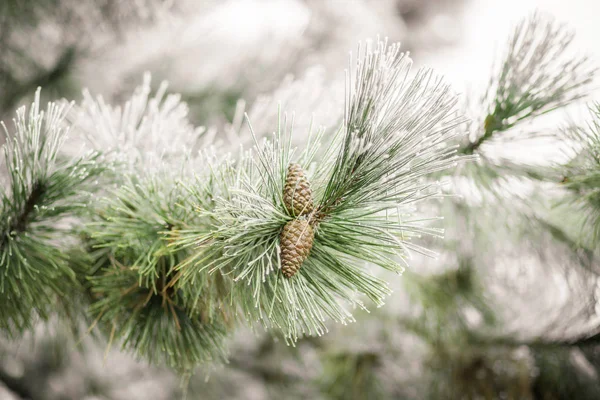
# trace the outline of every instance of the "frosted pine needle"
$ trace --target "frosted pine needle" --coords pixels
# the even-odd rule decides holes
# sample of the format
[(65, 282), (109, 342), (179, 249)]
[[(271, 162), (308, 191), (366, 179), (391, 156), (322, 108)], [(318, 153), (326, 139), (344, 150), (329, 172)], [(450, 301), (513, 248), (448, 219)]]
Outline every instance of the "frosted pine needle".
[(521, 122), (569, 104), (585, 96), (589, 90), (597, 69), (587, 57), (576, 53), (573, 49), (574, 34), (549, 16), (536, 12), (519, 23), (515, 28), (509, 40), (498, 69), (493, 75), (486, 93), (477, 105), (478, 110), (484, 103), (485, 109), (483, 115), (475, 119), (476, 126), (472, 127), (471, 143), (464, 149), (467, 154), (473, 153), (484, 142), (491, 138), (494, 133), (507, 130)]
[[(437, 195), (440, 186), (426, 178), (433, 172), (451, 167), (457, 163), (456, 148), (447, 146), (448, 141), (456, 135), (455, 127), (464, 120), (455, 113), (456, 98), (445, 84), (429, 70), (420, 70), (413, 78), (409, 77), (411, 62), (396, 44), (388, 46), (386, 42), (378, 42), (360, 49), (356, 68), (349, 76), (356, 77), (348, 81), (344, 126), (325, 143), (321, 132), (309, 132), (308, 144), (301, 152), (292, 146), (290, 119), (282, 114), (272, 140), (259, 141), (256, 135), (253, 151), (240, 158), (233, 167), (229, 164), (198, 177), (198, 186), (190, 186), (193, 202), (206, 205), (205, 182), (214, 182), (222, 196), (210, 196), (215, 202), (200, 210), (200, 217), (213, 223), (213, 227), (199, 226), (177, 232), (174, 246), (193, 247), (195, 253), (179, 266), (183, 281), (192, 281), (198, 274), (219, 272), (235, 278), (233, 297), (248, 318), (279, 329), (292, 341), (304, 334), (324, 334), (327, 318), (344, 323), (354, 320), (348, 310), (355, 306), (362, 308), (361, 293), (380, 307), (390, 291), (386, 282), (374, 276), (373, 268), (377, 266), (400, 273), (411, 249), (420, 249), (413, 241), (421, 235), (436, 232), (411, 216), (413, 204)], [(302, 171), (312, 171), (305, 177), (309, 182), (314, 210), (306, 216), (315, 235), (309, 246), (303, 240), (303, 251), (295, 256), (290, 265), (287, 227), (298, 223), (298, 216), (288, 210), (286, 190), (288, 169), (298, 159)]]

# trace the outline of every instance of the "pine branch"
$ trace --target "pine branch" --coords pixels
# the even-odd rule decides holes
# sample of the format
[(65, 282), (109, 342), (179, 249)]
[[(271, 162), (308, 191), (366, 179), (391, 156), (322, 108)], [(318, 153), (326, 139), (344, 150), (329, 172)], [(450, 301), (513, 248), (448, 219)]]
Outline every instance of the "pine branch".
[(98, 206), (99, 219), (87, 225), (85, 232), (90, 237), (89, 247), (95, 250), (93, 274), (89, 278), (89, 288), (92, 299), (89, 311), (92, 320), (111, 341), (135, 352), (137, 356), (156, 364), (165, 364), (181, 372), (188, 372), (200, 363), (224, 361), (226, 353), (224, 342), (235, 319), (235, 312), (230, 310), (226, 301), (230, 289), (229, 279), (218, 274), (195, 277), (193, 285), (180, 285), (175, 267), (189, 256), (189, 251), (169, 249), (169, 234), (174, 229), (196, 221), (194, 210), (182, 207), (187, 193), (174, 181), (171, 170), (163, 173), (144, 177), (127, 176), (119, 189), (111, 192)]
[(591, 119), (586, 128), (571, 126), (564, 131), (565, 137), (573, 146), (571, 160), (561, 167), (561, 171), (563, 178), (559, 184), (569, 192), (564, 201), (577, 208), (584, 216), (582, 233), (591, 232), (591, 241), (595, 245), (600, 237), (600, 104), (597, 104), (590, 109)]
[[(282, 117), (271, 140), (255, 141), (253, 152), (241, 155), (241, 159), (207, 162), (209, 172), (189, 185), (191, 207), (196, 207), (203, 224), (173, 231), (173, 247), (192, 251), (190, 257), (178, 266), (183, 287), (204, 274), (220, 273), (234, 278), (232, 297), (248, 319), (279, 330), (291, 342), (303, 335), (320, 335), (327, 331), (326, 319), (345, 323), (354, 319), (346, 307), (366, 308), (356, 293), (362, 294), (379, 306), (390, 292), (385, 282), (377, 278), (370, 269), (377, 266), (400, 273), (409, 251), (428, 252), (411, 241), (424, 234), (439, 235), (440, 230), (428, 228), (426, 220), (411, 217), (413, 204), (437, 195), (437, 185), (424, 178), (434, 171), (450, 168), (456, 164), (455, 149), (446, 145), (462, 120), (454, 113), (455, 98), (444, 84), (429, 71), (420, 71), (415, 78), (407, 78), (411, 62), (395, 45), (379, 42), (359, 53), (354, 82), (348, 84), (346, 120), (329, 144), (323, 144), (323, 131), (309, 132), (308, 145), (300, 153), (290, 145), (293, 119)], [(295, 163), (313, 175), (308, 180), (294, 183), (289, 180), (288, 172)], [(303, 202), (304, 206), (296, 209), (290, 199)], [(300, 227), (299, 231), (289, 230), (290, 224)], [(294, 197), (297, 190), (302, 190), (302, 197)]]
[(232, 280), (219, 274), (197, 276), (191, 285), (182, 285), (175, 267), (189, 256), (189, 251), (169, 247), (172, 231), (197, 223), (198, 218), (193, 206), (187, 208), (189, 193), (177, 182), (188, 177), (194, 168), (205, 169), (201, 161), (196, 159), (194, 149), (211, 142), (212, 138), (204, 129), (193, 127), (187, 119), (188, 108), (178, 95), (166, 95), (166, 83), (161, 84), (154, 94), (150, 88), (150, 76), (146, 73), (143, 83), (122, 106), (108, 106), (101, 97), (94, 98), (85, 91), (83, 103), (75, 107), (68, 117), (78, 137), (84, 139), (87, 145), (105, 151), (106, 159), (118, 161), (119, 174), (111, 177), (110, 183), (116, 185), (116, 190), (106, 187), (100, 199), (88, 208), (96, 216), (82, 228), (83, 246), (88, 255), (87, 268), (81, 268), (78, 261), (74, 266), (86, 292), (90, 330), (103, 333), (109, 340), (109, 345), (116, 344), (155, 364), (165, 364), (180, 372), (188, 372), (200, 363), (224, 361), (226, 352), (224, 341), (236, 321), (235, 306), (227, 303)]
[(483, 144), (488, 142), (499, 133), (506, 131), (528, 120), (563, 107), (584, 97), (590, 86), (597, 70), (592, 66), (587, 57), (577, 55), (572, 50), (574, 35), (563, 26), (546, 15), (535, 13), (516, 26), (508, 43), (508, 47), (500, 65), (499, 71), (492, 77), (487, 92), (477, 106), (481, 110), (481, 103), (485, 106), (484, 119), (476, 121), (473, 133), (476, 137), (460, 149), (463, 154), (475, 154)]
[(92, 152), (71, 160), (66, 160), (59, 154), (63, 144), (66, 131), (63, 120), (66, 107), (50, 103), (45, 111), (39, 111), (39, 89), (27, 116), (25, 107), (18, 110), (14, 134), (5, 127), (7, 140), (3, 147), (7, 177), (0, 193), (2, 204), (0, 211), (0, 327), (10, 335), (20, 333), (33, 324), (36, 316), (46, 319), (53, 308), (47, 303), (49, 298), (60, 297), (72, 292), (77, 285), (74, 271), (70, 268), (64, 245), (73, 239), (71, 224), (64, 222), (69, 218), (85, 215), (90, 195), (98, 188), (94, 183), (109, 166), (99, 162), (101, 154)]

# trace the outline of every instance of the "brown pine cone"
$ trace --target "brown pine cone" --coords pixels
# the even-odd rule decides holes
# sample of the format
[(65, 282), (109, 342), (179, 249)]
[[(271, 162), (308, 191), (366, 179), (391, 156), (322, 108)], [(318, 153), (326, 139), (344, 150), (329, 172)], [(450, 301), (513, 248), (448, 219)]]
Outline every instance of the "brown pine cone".
[(314, 233), (313, 229), (309, 222), (303, 219), (296, 219), (286, 223), (280, 235), (281, 257), (282, 273), (288, 278), (292, 277), (299, 269), (308, 256), (313, 245)]
[(310, 214), (313, 209), (313, 205), (312, 192), (307, 178), (304, 171), (299, 164), (291, 163), (288, 167), (283, 196), (284, 204), (289, 213), (293, 216), (297, 216)]

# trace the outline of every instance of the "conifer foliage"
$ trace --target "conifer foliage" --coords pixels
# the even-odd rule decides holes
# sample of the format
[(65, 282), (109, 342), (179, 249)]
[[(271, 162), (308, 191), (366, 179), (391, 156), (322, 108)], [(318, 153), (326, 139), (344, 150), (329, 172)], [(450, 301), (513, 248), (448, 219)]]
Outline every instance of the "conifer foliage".
[[(176, 97), (163, 99), (164, 87), (149, 101), (148, 78), (121, 112), (88, 95), (65, 121), (66, 107), (52, 103), (42, 112), (37, 98), (27, 117), (25, 109), (19, 110), (15, 131), (8, 129), (4, 152), (9, 188), (2, 191), (0, 258), (1, 287), (0, 327), (10, 332), (23, 332), (35, 317), (48, 318), (53, 310), (53, 296), (67, 302), (70, 293), (79, 293), (90, 328), (103, 331), (111, 344), (119, 344), (151, 362), (165, 363), (178, 370), (189, 370), (199, 363), (226, 358), (224, 340), (237, 323), (260, 324), (292, 342), (302, 336), (326, 333), (328, 319), (344, 323), (351, 321), (353, 307), (366, 308), (365, 297), (379, 307), (390, 292), (387, 282), (377, 277), (376, 267), (401, 273), (411, 250), (427, 252), (417, 244), (419, 235), (441, 233), (415, 214), (415, 203), (438, 194), (439, 185), (425, 178), (432, 173), (457, 164), (456, 148), (447, 145), (462, 120), (455, 111), (456, 98), (444, 82), (427, 69), (410, 76), (411, 60), (397, 45), (379, 41), (359, 48), (356, 67), (348, 71), (345, 119), (335, 132), (311, 129), (304, 149), (291, 147), (293, 119), (282, 113), (274, 135), (258, 138), (248, 121), (255, 145), (233, 157), (186, 122), (187, 109)], [(64, 132), (72, 123), (85, 148), (97, 148), (76, 159), (67, 155)], [(177, 135), (164, 142), (175, 126)]]
[[(413, 254), (435, 255), (425, 245), (424, 235), (442, 240), (441, 216), (424, 212), (423, 202), (438, 198), (460, 217), (463, 201), (443, 197), (439, 177), (467, 179), (483, 193), (495, 185), (488, 183), (510, 171), (520, 177), (541, 177), (520, 165), (507, 165), (488, 156), (487, 145), (513, 131), (523, 122), (582, 98), (595, 71), (585, 57), (564, 57), (573, 37), (559, 25), (536, 14), (516, 27), (500, 67), (493, 76), (478, 113), (468, 122), (457, 110), (457, 97), (441, 78), (428, 68), (412, 72), (412, 61), (399, 45), (378, 40), (358, 47), (355, 62), (346, 73), (344, 118), (334, 130), (310, 126), (308, 132), (294, 132), (294, 116), (278, 109), (278, 122), (269, 136), (258, 133), (246, 115), (250, 146), (233, 153), (232, 146), (188, 122), (186, 104), (176, 95), (167, 95), (164, 83), (152, 96), (149, 75), (122, 106), (111, 106), (85, 92), (82, 104), (50, 103), (42, 110), (38, 91), (32, 105), (18, 110), (14, 123), (4, 126), (6, 140), (0, 162), (0, 331), (14, 337), (57, 314), (75, 326), (86, 320), (88, 332), (101, 332), (110, 345), (117, 345), (154, 364), (165, 364), (180, 372), (189, 372), (199, 364), (227, 361), (227, 338), (239, 325), (261, 328), (293, 345), (304, 336), (325, 334), (333, 322), (344, 324), (354, 321), (354, 313), (382, 306), (391, 292), (388, 277), (404, 272)], [(457, 272), (431, 277), (407, 276), (423, 309), (423, 319), (407, 324), (437, 345), (446, 347), (442, 330), (450, 337), (467, 330), (460, 308), (465, 303), (488, 314), (489, 308), (477, 300), (474, 256), (452, 249), (460, 265)], [(564, 179), (551, 183), (560, 187), (563, 203), (575, 204), (593, 239), (585, 245), (593, 249), (600, 231), (600, 196), (598, 191), (600, 107), (595, 107), (590, 125), (565, 129), (574, 147), (570, 161), (548, 176), (560, 173)], [(345, 375), (375, 376), (382, 354), (368, 353), (335, 357), (331, 382), (337, 383), (341, 365), (349, 365)], [(292, 145), (297, 134), (305, 137), (301, 146)], [(338, 385), (328, 385), (330, 391), (345, 393)], [(368, 385), (365, 390), (379, 391), (379, 385)]]
[(73, 221), (88, 214), (91, 195), (99, 186), (99, 182), (110, 166), (97, 151), (85, 151), (83, 155), (71, 159), (61, 156), (60, 150), (66, 139), (67, 129), (64, 124), (64, 118), (69, 106), (50, 103), (46, 109), (40, 109), (39, 89), (30, 108), (23, 107), (19, 109), (11, 128), (3, 124), (6, 135), (1, 166), (4, 170), (0, 178), (0, 286), (0, 329), (12, 336), (16, 336), (33, 325), (38, 317), (47, 318), (54, 313), (65, 311), (63, 307), (57, 305), (68, 296), (81, 290), (77, 277), (77, 271), (73, 269), (74, 261), (67, 256), (64, 249), (72, 243)]
[[(395, 45), (378, 42), (359, 49), (357, 65), (349, 75), (344, 125), (331, 137), (325, 137), (324, 131), (310, 132), (307, 146), (303, 150), (291, 148), (291, 125), (285, 115), (271, 138), (256, 139), (253, 151), (202, 180), (224, 183), (213, 203), (206, 207), (206, 192), (198, 190), (199, 184), (189, 186), (202, 220), (214, 221), (212, 227), (202, 226), (175, 232), (174, 244), (194, 249), (194, 255), (177, 267), (183, 282), (190, 282), (201, 274), (218, 272), (233, 277), (235, 290), (244, 301), (240, 302), (242, 313), (250, 320), (281, 331), (286, 338), (292, 341), (305, 334), (312, 335), (326, 332), (326, 319), (345, 323), (353, 320), (350, 309), (357, 306), (365, 309), (360, 294), (381, 306), (390, 291), (386, 282), (377, 277), (376, 267), (401, 273), (410, 250), (423, 251), (412, 239), (420, 235), (440, 233), (422, 222), (422, 217), (412, 217), (414, 203), (438, 194), (438, 185), (425, 177), (433, 172), (451, 167), (457, 163), (456, 148), (447, 145), (462, 120), (455, 111), (456, 98), (445, 84), (430, 71), (418, 71), (414, 77), (408, 77), (412, 61)], [(304, 171), (310, 171), (311, 177), (305, 180)]]

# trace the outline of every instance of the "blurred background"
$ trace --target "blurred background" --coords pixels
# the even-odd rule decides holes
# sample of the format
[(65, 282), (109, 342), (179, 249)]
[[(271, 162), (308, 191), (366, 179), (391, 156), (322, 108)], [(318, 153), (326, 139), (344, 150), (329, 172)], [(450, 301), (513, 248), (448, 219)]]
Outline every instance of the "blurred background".
[[(189, 105), (191, 122), (223, 135), (240, 123), (241, 112), (247, 111), (258, 131), (270, 131), (275, 127), (277, 104), (295, 113), (299, 133), (314, 115), (315, 123), (335, 128), (343, 112), (344, 73), (350, 53), (360, 41), (378, 36), (401, 42), (419, 67), (428, 66), (443, 74), (465, 100), (480, 97), (490, 79), (493, 64), (515, 24), (536, 9), (552, 15), (576, 31), (575, 48), (600, 62), (600, 28), (594, 16), (600, 15), (600, 4), (595, 0), (271, 0), (208, 1), (110, 0), (0, 0), (0, 120), (10, 121), (17, 106), (30, 102), (36, 88), (41, 85), (46, 99), (68, 98), (79, 102), (83, 88), (115, 105), (124, 102), (150, 71), (154, 89), (163, 81)], [(267, 335), (240, 329), (231, 339), (230, 364), (203, 368), (189, 379), (188, 399), (568, 399), (600, 399), (600, 311), (598, 277), (600, 266), (595, 244), (580, 243), (564, 225), (565, 210), (548, 209), (544, 190), (527, 184), (517, 195), (471, 196), (434, 205), (445, 218), (446, 240), (427, 243), (441, 254), (436, 260), (415, 256), (406, 275), (392, 278), (395, 292), (382, 309), (356, 313), (357, 322), (348, 326), (333, 326), (325, 337), (302, 339), (291, 348)], [(75, 339), (58, 324), (45, 325), (18, 342), (0, 338), (0, 400), (111, 399), (173, 399), (182, 396), (181, 379), (166, 369), (150, 366), (91, 338)], [(576, 120), (587, 116), (584, 102), (539, 122), (540, 130), (566, 119)], [(528, 149), (528, 157), (542, 163), (560, 155), (556, 146), (546, 145)], [(490, 153), (514, 152), (509, 143), (497, 143)], [(599, 98), (595, 91), (587, 101)]]

